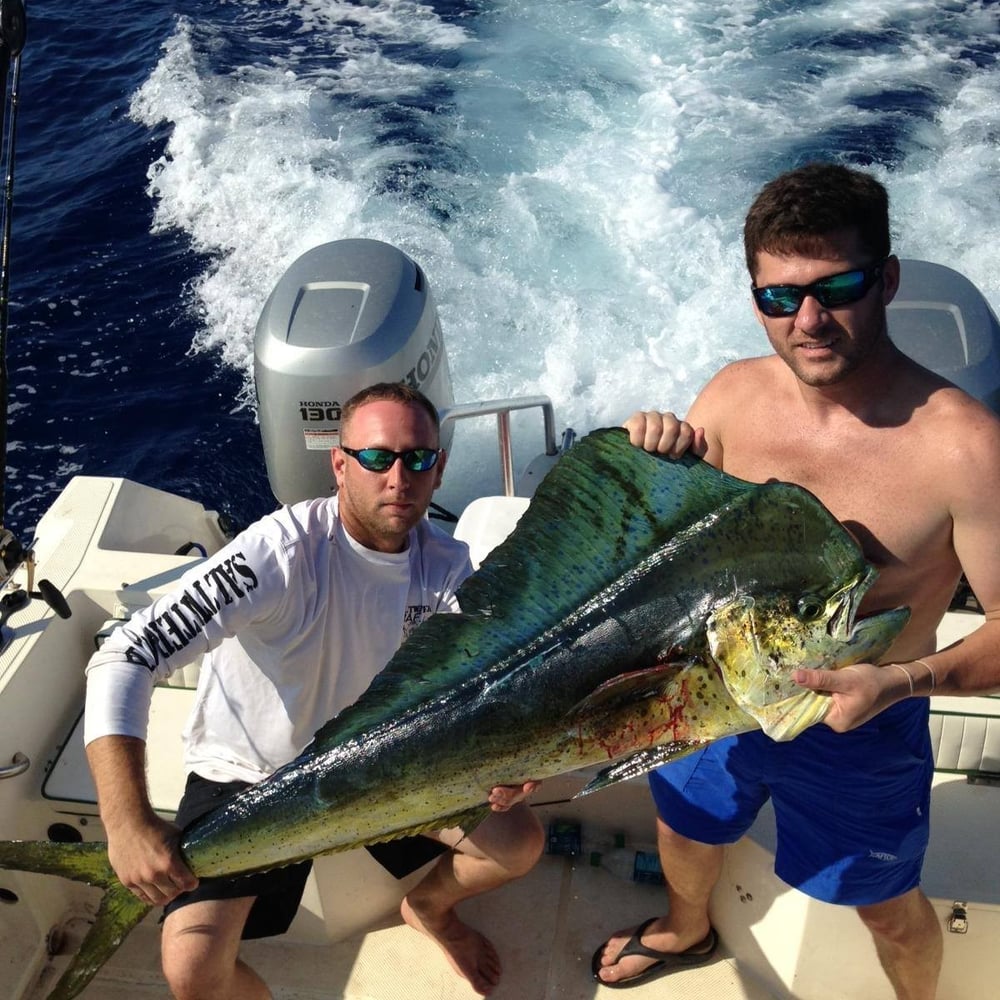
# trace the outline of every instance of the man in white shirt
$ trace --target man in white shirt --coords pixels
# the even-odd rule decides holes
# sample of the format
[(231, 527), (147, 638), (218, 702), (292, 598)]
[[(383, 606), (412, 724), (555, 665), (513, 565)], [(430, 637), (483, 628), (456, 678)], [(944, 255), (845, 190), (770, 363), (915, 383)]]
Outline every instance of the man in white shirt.
[[(164, 974), (177, 1000), (253, 1000), (272, 996), (263, 980), (238, 957), (240, 939), (283, 933), (294, 916), (309, 869), (309, 862), (235, 880), (194, 878), (177, 851), (180, 828), (297, 756), (322, 724), (356, 700), (418, 622), (438, 611), (457, 611), (455, 592), (471, 569), (466, 546), (431, 524), (424, 516), (446, 465), (436, 410), (422, 394), (400, 383), (383, 383), (362, 391), (344, 405), (341, 445), (331, 453), (338, 495), (287, 506), (262, 519), (182, 577), (175, 588), (117, 629), (88, 664), (86, 743), (108, 839), (109, 858), (123, 884), (149, 904), (166, 906), (162, 945)], [(455, 904), (525, 874), (537, 861), (544, 843), (543, 829), (523, 801), (535, 785), (493, 788), (491, 816), (466, 837), (458, 829), (371, 848), (371, 854), (399, 878), (440, 853), (437, 863), (401, 904), (405, 922), (438, 942), (453, 967), (481, 994), (489, 994), (499, 981), (500, 963), (491, 942), (456, 917)], [(196, 701), (184, 733), (187, 786), (174, 825), (157, 817), (148, 800), (144, 771), (146, 731), (153, 684), (203, 654)]]

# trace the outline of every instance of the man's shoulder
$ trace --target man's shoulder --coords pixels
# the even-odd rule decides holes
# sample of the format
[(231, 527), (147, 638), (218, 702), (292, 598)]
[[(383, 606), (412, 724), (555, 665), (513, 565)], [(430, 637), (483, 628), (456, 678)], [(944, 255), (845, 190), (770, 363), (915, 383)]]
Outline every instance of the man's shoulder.
[(283, 506), (263, 518), (258, 523), (263, 530), (310, 534), (318, 530), (327, 535), (331, 533), (337, 518), (337, 496), (306, 500)]
[(424, 552), (458, 565), (469, 561), (469, 547), (465, 542), (455, 538), (428, 518), (423, 518), (417, 525), (415, 529), (417, 543)]
[(1000, 465), (1000, 417), (988, 407), (958, 387), (946, 382), (928, 394), (924, 412), (918, 407), (915, 411), (933, 436), (964, 462), (985, 462), (992, 466)]
[(712, 378), (702, 392), (729, 392), (743, 388), (749, 389), (774, 380), (781, 376), (783, 367), (776, 355), (763, 356), (738, 359), (725, 364)]
[(724, 420), (729, 412), (746, 413), (746, 400), (758, 400), (764, 392), (770, 397), (782, 376), (781, 366), (774, 365), (775, 357), (753, 357), (732, 361), (719, 370), (702, 389), (693, 407), (691, 416), (696, 418), (694, 423), (707, 422), (714, 425), (720, 419)]
[(986, 405), (945, 377), (907, 358), (902, 358), (899, 369), (900, 375), (894, 382), (887, 379), (887, 387), (895, 385), (897, 398), (912, 408), (914, 420), (933, 425), (936, 433), (942, 437), (961, 431), (964, 435), (991, 437), (1000, 432), (1000, 416)]
[(325, 546), (335, 533), (336, 519), (336, 498), (330, 497), (284, 505), (263, 516), (241, 532), (235, 539), (243, 544), (264, 551), (284, 551), (291, 559), (296, 551), (305, 551)]

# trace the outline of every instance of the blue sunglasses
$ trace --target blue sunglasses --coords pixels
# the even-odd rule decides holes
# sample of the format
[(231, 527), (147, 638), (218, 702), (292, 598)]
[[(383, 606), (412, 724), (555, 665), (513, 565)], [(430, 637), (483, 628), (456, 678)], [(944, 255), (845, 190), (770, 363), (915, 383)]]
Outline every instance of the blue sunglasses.
[(852, 304), (863, 299), (881, 277), (888, 257), (866, 268), (848, 271), (829, 276), (807, 285), (772, 285), (752, 288), (752, 293), (761, 312), (770, 317), (786, 317), (796, 314), (807, 295), (813, 296), (826, 309), (841, 307)]
[(440, 454), (439, 450), (424, 448), (413, 449), (401, 452), (372, 447), (361, 449), (354, 449), (341, 445), (340, 450), (352, 457), (367, 471), (383, 473), (388, 471), (398, 458), (406, 470), (413, 472), (427, 472), (435, 466)]

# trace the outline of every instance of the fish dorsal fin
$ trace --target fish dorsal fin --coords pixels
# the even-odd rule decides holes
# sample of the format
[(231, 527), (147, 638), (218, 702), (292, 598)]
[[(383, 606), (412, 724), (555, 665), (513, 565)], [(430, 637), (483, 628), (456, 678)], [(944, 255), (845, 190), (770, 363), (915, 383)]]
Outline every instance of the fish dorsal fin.
[(689, 455), (674, 460), (631, 446), (624, 429), (610, 428), (594, 431), (570, 449), (544, 478), (512, 534), (489, 554), (478, 571), (464, 582), (457, 593), (462, 614), (437, 614), (418, 627), (359, 700), (319, 730), (307, 752), (351, 739), (388, 718), (397, 718), (416, 708), (431, 692), (452, 691), (503, 661), (619, 577), (627, 569), (711, 511), (755, 488)]
[[(526, 590), (535, 594), (535, 610), (547, 620), (556, 622), (680, 531), (754, 486), (725, 474), (690, 454), (675, 460), (645, 452), (629, 443), (625, 430), (610, 428), (593, 432), (567, 452), (544, 479), (512, 535), (493, 550), (476, 573), (464, 583), (459, 593), (462, 610), (471, 614), (485, 612), (502, 616), (511, 605), (519, 605)], [(537, 632), (537, 622), (506, 623), (519, 631), (518, 644)]]

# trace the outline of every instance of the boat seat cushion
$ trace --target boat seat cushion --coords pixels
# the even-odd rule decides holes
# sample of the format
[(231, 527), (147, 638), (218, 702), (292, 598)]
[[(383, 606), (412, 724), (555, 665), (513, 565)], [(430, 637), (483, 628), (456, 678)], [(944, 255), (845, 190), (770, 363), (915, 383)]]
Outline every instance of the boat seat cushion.
[(465, 508), (455, 528), (454, 537), (466, 542), (469, 546), (472, 565), (476, 570), (488, 554), (509, 535), (528, 506), (530, 499), (523, 497), (491, 496), (475, 499)]
[(936, 770), (955, 773), (1000, 775), (1000, 698), (992, 697), (961, 698), (941, 696), (932, 699), (930, 723)]
[[(194, 702), (195, 691), (178, 687), (156, 686), (151, 703), (147, 744), (147, 777), (150, 799), (155, 810), (166, 818), (172, 818), (183, 791), (185, 780), (181, 734)], [(44, 782), (42, 792), (44, 798), (57, 801), (75, 811), (96, 814), (97, 794), (87, 762), (83, 739), (83, 714), (81, 712)]]

